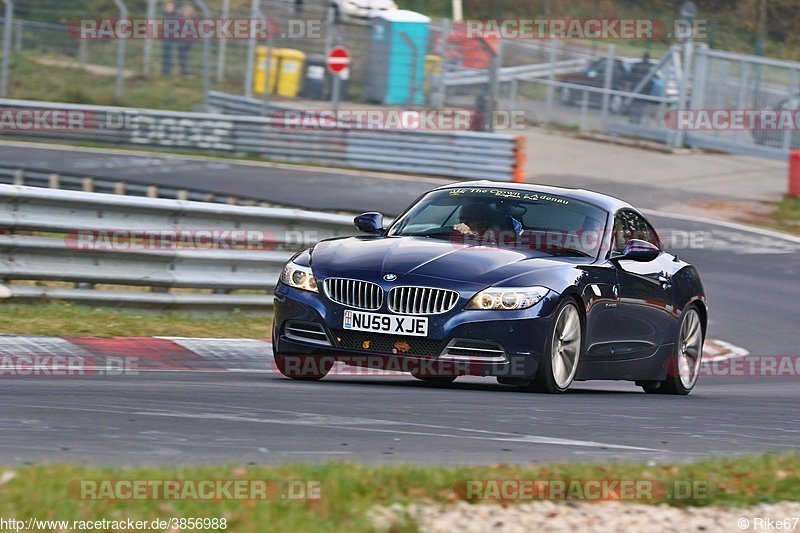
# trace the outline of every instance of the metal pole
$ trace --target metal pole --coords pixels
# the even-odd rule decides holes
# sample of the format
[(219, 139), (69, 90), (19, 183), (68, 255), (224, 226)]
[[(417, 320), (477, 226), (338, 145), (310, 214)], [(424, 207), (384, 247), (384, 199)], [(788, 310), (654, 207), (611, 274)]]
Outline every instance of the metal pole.
[[(692, 60), (693, 50), (693, 43), (690, 38), (684, 45), (684, 55), (683, 74), (679, 89), (679, 98), (678, 109), (684, 109), (687, 104), (688, 87), (691, 77)], [(683, 147), (685, 140), (685, 130), (679, 129), (675, 137), (673, 147), (678, 148)]]
[(406, 32), (401, 32), (400, 35), (404, 42), (408, 45), (412, 52), (409, 86), (409, 105), (415, 105), (416, 83), (417, 76), (418, 60), (419, 53), (416, 45)]
[(5, 4), (5, 19), (3, 41), (3, 49), (2, 70), (0, 73), (0, 95), (4, 98), (8, 96), (9, 72), (9, 68), (11, 49), (11, 45), (13, 26), (13, 10), (14, 8), (12, 0), (4, 0)]
[(250, 23), (250, 30), (247, 53), (246, 60), (246, 69), (243, 94), (248, 98), (252, 98), (253, 94), (253, 76), (255, 56), (256, 40), (255, 30), (253, 20), (257, 18), (260, 12), (260, 0), (252, 0), (251, 4)]
[[(152, 53), (155, 37), (155, 35), (148, 35), (144, 42), (143, 55), (143, 66), (142, 71), (145, 76), (150, 75), (151, 71)], [(156, 5), (158, 0), (148, 0), (147, 9), (147, 18), (151, 21), (156, 18)]]
[(545, 123), (548, 124), (551, 122), (553, 107), (553, 103), (555, 88), (555, 64), (557, 57), (557, 49), (558, 39), (552, 39), (550, 45), (550, 53), (549, 58), (550, 64), (550, 68), (548, 76), (548, 83), (546, 95), (545, 116)]
[(483, 47), (491, 56), (491, 60), (488, 84), (488, 99), (486, 107), (486, 111), (487, 117), (484, 117), (484, 131), (493, 131), (494, 112), (495, 112), (499, 89), (499, 71), (502, 61), (502, 40), (497, 40), (498, 48), (496, 52), (484, 39), (480, 39), (480, 43)]
[(602, 96), (602, 120), (603, 128), (606, 132), (608, 129), (609, 104), (610, 96), (610, 92), (612, 88), (612, 82), (615, 52), (615, 46), (609, 43), (608, 47), (607, 60), (605, 72), (604, 89)]
[[(217, 68), (216, 79), (218, 83), (224, 81), (225, 70), (226, 62), (227, 40), (223, 39), (219, 40), (218, 49)], [(223, 0), (222, 10), (221, 19), (228, 19), (230, 15), (230, 0)]]
[[(116, 97), (121, 99), (123, 92), (123, 85), (126, 48), (126, 39), (118, 39), (117, 71), (115, 90)], [(120, 12), (120, 19), (128, 19), (128, 9), (122, 0), (113, 0)]]
[(265, 79), (265, 85), (262, 104), (262, 114), (265, 116), (270, 116), (270, 109), (269, 111), (272, 85), (271, 83), (272, 69), (273, 43), (273, 37), (272, 32), (269, 32), (267, 38), (267, 49)]
[(15, 51), (21, 52), (23, 48), (23, 38), (24, 26), (23, 21), (19, 21), (16, 25), (15, 42)]
[[(203, 86), (205, 109), (208, 110), (210, 105), (211, 77), (211, 39), (203, 39)], [(204, 0), (194, 0), (202, 12), (204, 18), (208, 21), (211, 17), (211, 13)]]

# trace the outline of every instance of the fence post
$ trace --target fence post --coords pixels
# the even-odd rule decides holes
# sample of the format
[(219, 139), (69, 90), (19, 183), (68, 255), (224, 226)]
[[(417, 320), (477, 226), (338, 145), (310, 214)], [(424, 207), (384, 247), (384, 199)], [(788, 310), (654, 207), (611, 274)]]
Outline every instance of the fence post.
[(260, 0), (251, 0), (250, 24), (248, 46), (246, 58), (246, 66), (243, 95), (251, 99), (253, 95), (253, 81), (256, 39), (256, 35), (253, 20), (258, 18), (260, 10)]
[(610, 92), (612, 88), (612, 82), (615, 53), (615, 46), (609, 43), (608, 47), (607, 60), (605, 72), (604, 89), (602, 96), (602, 123), (604, 131), (608, 131), (609, 106), (610, 100)]
[(24, 26), (23, 21), (19, 21), (16, 25), (15, 41), (14, 48), (16, 52), (21, 52), (23, 48), (23, 40)]
[(548, 83), (546, 95), (545, 116), (545, 123), (548, 124), (551, 122), (553, 107), (553, 103), (555, 88), (555, 64), (557, 57), (557, 49), (558, 39), (551, 39), (550, 46), (550, 52), (549, 56), (550, 68), (548, 76)]
[[(149, 75), (151, 71), (152, 51), (154, 41), (156, 37), (155, 35), (148, 35), (144, 42), (143, 57), (143, 67), (142, 71), (145, 76)], [(156, 18), (156, 6), (157, 0), (148, 0), (147, 9), (147, 18), (151, 21)]]
[(0, 96), (4, 98), (8, 96), (9, 70), (11, 47), (11, 43), (13, 27), (13, 14), (14, 6), (12, 0), (4, 0), (5, 4), (5, 17), (3, 41), (3, 50), (2, 69), (0, 73)]
[[(118, 42), (117, 69), (117, 73), (115, 87), (115, 94), (117, 98), (121, 98), (123, 93), (123, 85), (126, 49), (126, 39), (119, 39)], [(120, 19), (128, 19), (128, 9), (122, 0), (113, 0), (120, 12)]]
[[(211, 40), (207, 38), (203, 40), (203, 86), (205, 111), (209, 109), (209, 100), (211, 87), (211, 83), (210, 79), (211, 75)], [(208, 21), (211, 17), (211, 13), (207, 5), (204, 0), (194, 0), (202, 12), (204, 18)]]
[[(687, 40), (684, 45), (683, 69), (683, 73), (680, 84), (679, 91), (678, 110), (683, 109), (687, 104), (687, 97), (692, 70), (693, 41)], [(678, 129), (677, 133), (674, 138), (673, 148), (682, 148), (685, 142), (685, 129)]]
[[(218, 48), (217, 69), (216, 78), (217, 82), (224, 82), (226, 63), (227, 41), (226, 39), (220, 39), (218, 42)], [(223, 0), (221, 17), (223, 20), (229, 18), (230, 14), (230, 0)]]
[(800, 197), (800, 151), (792, 151), (789, 155), (789, 173), (788, 196), (791, 197), (796, 198)]

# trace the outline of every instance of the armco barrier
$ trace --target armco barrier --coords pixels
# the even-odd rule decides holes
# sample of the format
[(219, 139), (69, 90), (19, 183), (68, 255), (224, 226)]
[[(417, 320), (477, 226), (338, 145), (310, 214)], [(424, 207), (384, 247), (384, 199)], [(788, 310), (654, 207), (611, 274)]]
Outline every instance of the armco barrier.
[[(283, 266), (294, 252), (322, 239), (356, 233), (351, 217), (291, 209), (235, 206), (163, 199), (154, 199), (8, 185), (0, 185), (0, 280), (7, 282), (18, 280), (68, 282), (75, 287), (7, 284), (0, 294), (19, 300), (49, 298), (89, 303), (134, 306), (265, 309), (272, 306), (271, 294)], [(249, 232), (250, 249), (229, 249), (212, 245), (207, 249), (154, 246), (139, 248), (120, 246), (82, 247), (76, 244), (78, 231), (115, 230), (139, 231), (146, 235), (161, 235), (169, 231), (196, 232), (200, 230), (243, 230)], [(98, 288), (98, 284), (151, 290), (109, 290)], [(210, 289), (214, 292), (170, 292), (171, 289)], [(237, 290), (248, 290), (257, 294), (231, 293)]]
[(517, 172), (516, 136), (463, 131), (443, 132), (398, 130), (394, 131), (343, 127), (329, 130), (299, 130), (283, 128), (279, 121), (264, 117), (182, 112), (0, 99), (0, 110), (15, 112), (25, 110), (74, 112), (83, 117), (82, 127), (70, 130), (41, 127), (34, 129), (3, 129), (5, 135), (165, 149), (180, 151), (218, 152), (244, 155), (251, 154), (273, 161), (326, 165), (351, 168), (436, 175), (458, 178), (511, 181)]

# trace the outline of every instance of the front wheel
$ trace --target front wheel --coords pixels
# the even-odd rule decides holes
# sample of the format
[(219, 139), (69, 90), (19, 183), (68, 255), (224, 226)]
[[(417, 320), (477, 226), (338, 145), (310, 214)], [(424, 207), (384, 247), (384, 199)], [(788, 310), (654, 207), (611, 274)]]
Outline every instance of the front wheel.
[(325, 377), (331, 370), (335, 361), (331, 357), (284, 355), (275, 354), (274, 359), (275, 367), (281, 374), (290, 379), (304, 381), (316, 381)]
[(667, 377), (664, 381), (643, 383), (643, 388), (647, 393), (685, 395), (689, 394), (696, 384), (700, 371), (704, 341), (704, 335), (702, 323), (698, 310), (694, 307), (690, 307), (685, 313), (681, 321), (675, 352), (669, 359), (669, 363)]
[(535, 392), (554, 393), (561, 393), (567, 390), (575, 378), (582, 350), (583, 326), (579, 310), (575, 302), (570, 300), (565, 300), (560, 305), (556, 313), (556, 317), (543, 355), (536, 375), (529, 388)]

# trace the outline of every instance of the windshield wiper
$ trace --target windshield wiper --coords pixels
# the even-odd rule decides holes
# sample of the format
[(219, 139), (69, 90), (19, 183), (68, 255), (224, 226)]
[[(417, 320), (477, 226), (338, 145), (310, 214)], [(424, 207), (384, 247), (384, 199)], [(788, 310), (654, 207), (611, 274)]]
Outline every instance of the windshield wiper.
[(397, 236), (405, 236), (428, 237), (440, 237), (445, 236), (449, 237), (453, 234), (453, 230), (446, 228), (436, 228), (420, 232), (410, 233), (402, 233)]
[(556, 249), (548, 249), (544, 251), (553, 255), (561, 255), (577, 257), (594, 257), (586, 252), (581, 250), (569, 248), (558, 248)]

